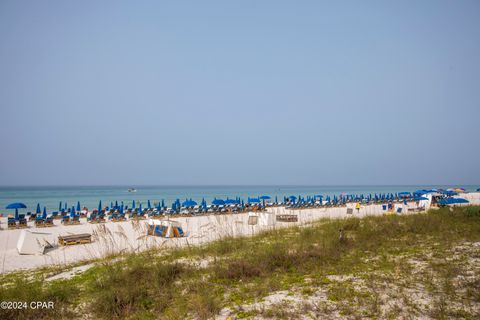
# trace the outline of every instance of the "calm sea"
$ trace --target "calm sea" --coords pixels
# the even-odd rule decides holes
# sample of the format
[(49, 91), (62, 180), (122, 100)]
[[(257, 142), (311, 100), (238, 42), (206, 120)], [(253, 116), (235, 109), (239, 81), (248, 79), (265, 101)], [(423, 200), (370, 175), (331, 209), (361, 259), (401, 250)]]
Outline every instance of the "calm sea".
[[(280, 199), (286, 196), (297, 195), (338, 195), (342, 193), (353, 194), (360, 194), (411, 191), (419, 189), (444, 188), (456, 187), (445, 185), (413, 185), (409, 186), (112, 186), (52, 187), (0, 187), (0, 213), (10, 213), (4, 208), (11, 202), (22, 202), (27, 205), (26, 212), (30, 211), (34, 212), (38, 202), (43, 207), (47, 208), (48, 212), (58, 211), (60, 201), (70, 207), (80, 201), (81, 206), (86, 206), (90, 209), (97, 207), (100, 200), (104, 206), (116, 201), (123, 202), (130, 207), (133, 200), (141, 202), (144, 207), (149, 199), (153, 203), (163, 199), (168, 207), (177, 198), (184, 200), (189, 197), (200, 203), (203, 197), (209, 202), (214, 198), (241, 197), (245, 200), (249, 197), (257, 197), (263, 195), (269, 195), (274, 199), (276, 195)], [(472, 192), (480, 187), (479, 185), (461, 186)], [(134, 193), (128, 192), (128, 187), (133, 187), (138, 190)]]

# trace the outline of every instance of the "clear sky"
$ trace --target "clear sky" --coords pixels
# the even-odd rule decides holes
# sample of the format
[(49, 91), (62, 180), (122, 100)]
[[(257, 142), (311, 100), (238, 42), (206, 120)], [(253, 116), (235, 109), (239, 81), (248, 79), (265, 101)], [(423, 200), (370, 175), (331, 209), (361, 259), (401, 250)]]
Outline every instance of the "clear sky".
[(1, 1), (0, 6), (0, 185), (223, 184), (476, 184), (480, 182), (480, 1), (99, 1)]

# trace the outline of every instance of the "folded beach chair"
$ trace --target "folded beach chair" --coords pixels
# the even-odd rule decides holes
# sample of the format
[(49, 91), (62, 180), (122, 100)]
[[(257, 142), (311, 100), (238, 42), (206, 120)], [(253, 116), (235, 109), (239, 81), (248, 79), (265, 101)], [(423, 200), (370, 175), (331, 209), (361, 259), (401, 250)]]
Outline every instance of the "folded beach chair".
[(397, 208), (396, 212), (400, 214), (402, 212), (402, 208)]

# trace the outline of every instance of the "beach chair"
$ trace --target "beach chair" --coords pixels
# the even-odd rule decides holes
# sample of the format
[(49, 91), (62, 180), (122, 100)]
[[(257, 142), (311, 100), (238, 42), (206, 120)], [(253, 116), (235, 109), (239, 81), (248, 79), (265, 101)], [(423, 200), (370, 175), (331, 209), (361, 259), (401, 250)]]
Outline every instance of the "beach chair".
[(100, 213), (97, 217), (98, 224), (99, 223), (104, 223), (106, 222), (105, 215), (104, 213)]
[(33, 221), (36, 220), (37, 215), (35, 212), (33, 215), (32, 213), (29, 217), (29, 221)]
[(14, 218), (10, 218), (10, 216), (7, 221), (7, 228), (10, 229), (16, 229), (17, 227), (16, 220)]
[(87, 217), (87, 221), (90, 223), (98, 223), (97, 216), (97, 214), (95, 213), (91, 213), (90, 217)]
[(61, 223), (65, 225), (69, 225), (70, 223), (70, 217), (67, 215), (66, 215), (62, 217), (62, 219)]
[(23, 217), (24, 218), (20, 219), (19, 220), (18, 228), (28, 228), (27, 220)]
[(53, 227), (54, 225), (53, 218), (54, 220), (54, 218), (50, 216), (51, 217), (47, 217), (44, 223), (45, 227)]
[(184, 237), (184, 232), (182, 228), (181, 227), (177, 227), (178, 232), (180, 237)]
[(80, 223), (80, 217), (79, 215), (75, 215), (71, 220), (70, 223), (74, 225), (79, 225)]
[(156, 225), (155, 228), (154, 235), (162, 237), (166, 237), (165, 236), (167, 230), (167, 227), (163, 225)]
[(396, 212), (399, 214), (402, 212), (402, 208), (397, 208)]
[(34, 224), (36, 228), (37, 227), (38, 228), (45, 227), (45, 222), (41, 217), (37, 217), (35, 220)]

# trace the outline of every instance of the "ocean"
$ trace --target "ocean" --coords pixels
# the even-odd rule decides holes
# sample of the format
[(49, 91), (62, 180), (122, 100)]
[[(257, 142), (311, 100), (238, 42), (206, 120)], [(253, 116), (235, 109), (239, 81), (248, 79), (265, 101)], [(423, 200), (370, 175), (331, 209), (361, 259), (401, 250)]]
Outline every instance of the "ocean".
[[(97, 207), (101, 199), (103, 206), (108, 206), (111, 202), (122, 201), (130, 207), (134, 199), (138, 207), (139, 202), (145, 207), (149, 199), (152, 204), (162, 200), (169, 206), (178, 198), (182, 201), (191, 198), (199, 203), (204, 198), (209, 203), (215, 198), (231, 198), (240, 197), (246, 200), (250, 197), (256, 197), (264, 195), (269, 195), (274, 199), (276, 195), (280, 201), (284, 196), (297, 195), (305, 196), (322, 195), (356, 194), (383, 193), (389, 192), (393, 193), (407, 191), (411, 192), (420, 189), (443, 188), (457, 187), (448, 185), (416, 185), (368, 186), (335, 186), (88, 186), (36, 187), (0, 187), (0, 213), (7, 214), (13, 212), (4, 208), (10, 203), (21, 202), (28, 206), (21, 212), (35, 212), (38, 202), (43, 210), (44, 205), (48, 212), (58, 211), (60, 200), (63, 206), (67, 203), (68, 207), (75, 205), (80, 201), (81, 207), (85, 206), (91, 210)], [(480, 185), (462, 186), (468, 191), (475, 191)], [(136, 193), (128, 192), (128, 188), (136, 188)]]

